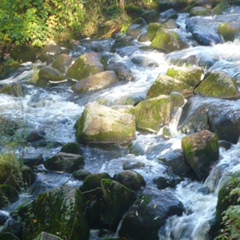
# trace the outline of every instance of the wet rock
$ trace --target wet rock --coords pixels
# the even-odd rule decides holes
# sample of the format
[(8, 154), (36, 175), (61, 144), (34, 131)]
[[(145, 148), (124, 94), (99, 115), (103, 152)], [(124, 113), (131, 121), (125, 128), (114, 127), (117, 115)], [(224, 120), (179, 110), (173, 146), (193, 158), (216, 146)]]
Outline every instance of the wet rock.
[(66, 73), (66, 72), (68, 68), (71, 64), (73, 62), (73, 58), (66, 54), (62, 54), (58, 55), (52, 65), (52, 67), (56, 69), (60, 72), (62, 73)]
[(145, 167), (145, 164), (142, 162), (137, 160), (133, 161), (135, 160), (129, 160), (128, 162), (128, 160), (124, 162), (123, 167), (124, 170), (127, 170), (140, 169)]
[(175, 66), (168, 69), (166, 75), (179, 80), (186, 83), (191, 86), (194, 87), (202, 80), (204, 72), (202, 67), (183, 67), (185, 66), (179, 67)]
[(42, 67), (39, 71), (38, 75), (39, 79), (38, 82), (39, 80), (56, 81), (60, 81), (64, 79), (66, 77), (63, 74), (56, 69), (48, 66), (46, 66)]
[(78, 170), (73, 172), (72, 176), (76, 179), (79, 180), (83, 180), (91, 174), (90, 172), (84, 169), (80, 169)]
[(195, 172), (197, 176), (200, 180), (205, 180), (208, 176), (211, 169), (211, 166), (218, 160), (219, 156), (219, 152), (218, 139), (216, 134), (211, 132), (207, 130), (203, 130), (203, 131), (190, 135), (187, 136), (182, 139), (182, 148), (184, 156), (186, 160)]
[(162, 29), (162, 24), (160, 23), (150, 23), (148, 26), (147, 33), (150, 40), (151, 41), (153, 40), (155, 36), (157, 31)]
[(43, 163), (43, 157), (41, 153), (30, 152), (26, 152), (26, 153), (22, 158), (23, 163), (28, 166), (31, 167), (37, 166)]
[(194, 93), (199, 94), (203, 96), (209, 97), (226, 98), (236, 98), (240, 96), (236, 83), (229, 77), (224, 73), (220, 72), (210, 72), (203, 80), (194, 90)]
[(190, 11), (189, 13), (190, 17), (197, 16), (207, 16), (211, 15), (211, 10), (207, 8), (200, 6), (195, 6), (197, 7), (193, 7)]
[(222, 39), (218, 33), (216, 31), (217, 27), (221, 24), (213, 21), (208, 18), (205, 19), (197, 16), (198, 17), (192, 17), (188, 19), (187, 18), (186, 24), (187, 30), (192, 33), (193, 38), (200, 44), (202, 45), (209, 46), (215, 44), (223, 43)]
[(164, 18), (164, 22), (168, 21), (170, 19), (176, 19), (178, 16), (178, 14), (176, 10), (172, 8), (169, 9), (161, 13), (160, 16), (163, 20)]
[(185, 159), (183, 154), (182, 150), (171, 150), (166, 153), (160, 155), (156, 158), (160, 161), (171, 168), (172, 172), (179, 176), (183, 177), (187, 177), (191, 176), (191, 169), (189, 165)]
[(193, 87), (192, 87), (188, 84), (184, 82), (166, 75), (159, 75), (152, 85), (149, 89), (147, 93), (147, 97), (148, 99), (160, 96), (161, 95), (169, 95), (171, 92), (176, 91), (181, 93), (184, 95), (188, 95), (192, 93), (193, 91)]
[(185, 99), (183, 95), (184, 94), (182, 94), (178, 92), (171, 92), (170, 95), (169, 95), (173, 103), (173, 106), (176, 107), (182, 107), (185, 103)]
[(160, 29), (161, 30), (157, 30), (155, 35), (152, 41), (151, 46), (152, 48), (161, 50), (166, 53), (168, 53), (185, 48), (188, 46), (184, 43), (182, 41), (179, 36), (176, 32), (167, 32), (166, 30)]
[(39, 56), (39, 58), (42, 62), (46, 62), (48, 64), (53, 61), (56, 57), (58, 55), (62, 53), (63, 53), (64, 50), (59, 46), (55, 44), (48, 44), (50, 45), (46, 45), (42, 50)]
[(173, 104), (169, 96), (163, 95), (160, 96), (155, 98), (148, 99), (140, 102), (135, 108), (136, 124), (138, 129), (148, 131), (155, 132), (159, 131), (160, 128), (166, 124), (171, 120), (171, 116), (173, 105)]
[(81, 186), (80, 190), (83, 192), (89, 191), (97, 188), (101, 187), (101, 180), (104, 179), (111, 179), (110, 175), (107, 173), (98, 173), (94, 174), (91, 174), (85, 178), (85, 179), (82, 186)]
[(122, 172), (121, 172), (114, 175), (113, 178), (115, 180), (122, 184), (126, 187), (134, 191), (137, 191), (146, 186), (146, 183), (142, 175), (136, 172), (136, 171), (127, 170)]
[(156, 184), (158, 189), (160, 190), (168, 188), (173, 188), (179, 183), (183, 180), (178, 176), (174, 174), (170, 174), (172, 175), (166, 175), (154, 178), (153, 182)]
[(118, 78), (115, 73), (114, 71), (104, 71), (90, 76), (87, 78), (83, 79), (72, 86), (72, 90), (76, 93), (80, 94), (83, 93), (87, 93), (89, 92), (107, 88), (113, 84), (118, 82)]
[(100, 56), (98, 53), (90, 52), (92, 53), (87, 53), (80, 56), (69, 68), (67, 72), (67, 77), (71, 79), (80, 80), (89, 77), (89, 76), (103, 71), (103, 66), (100, 61)]
[(80, 191), (76, 189), (69, 187), (65, 186), (42, 194), (29, 206), (25, 215), (22, 221), (23, 223), (23, 235), (25, 240), (31, 240), (42, 232), (44, 231), (53, 234), (58, 233), (59, 238), (64, 238), (66, 237), (70, 240), (87, 240), (89, 236), (89, 230), (85, 218), (84, 214), (85, 210), (85, 201), (84, 197)]
[(120, 111), (111, 109), (111, 108), (101, 105), (93, 103), (89, 103), (86, 107), (82, 115), (77, 122), (75, 126), (77, 130), (76, 131), (77, 142), (88, 143), (117, 143), (122, 144), (131, 142), (135, 138), (135, 134), (136, 130), (135, 121), (134, 117), (130, 114), (124, 113)]
[(134, 77), (132, 74), (131, 69), (125, 64), (121, 62), (111, 62), (106, 68), (107, 70), (114, 71), (121, 82), (122, 81), (134, 81), (135, 78)]
[(64, 239), (57, 236), (49, 233), (43, 232), (41, 233), (35, 238), (32, 240), (62, 240)]
[(205, 129), (209, 129), (209, 125), (208, 112), (209, 108), (212, 104), (208, 102), (204, 102), (202, 97), (197, 96), (192, 98), (187, 100), (189, 101), (184, 105), (182, 114), (179, 121), (178, 128), (181, 132), (188, 134), (197, 132)]
[(125, 37), (122, 37), (122, 36), (118, 38), (112, 46), (110, 50), (110, 52), (116, 52), (116, 50), (127, 46), (132, 46), (132, 44), (133, 38), (129, 36)]
[(102, 193), (103, 199), (103, 207), (102, 218), (101, 220), (104, 224), (116, 226), (119, 222), (125, 212), (127, 211), (134, 201), (136, 197), (135, 192), (134, 192), (128, 188), (121, 184), (113, 180), (109, 179), (102, 179), (101, 182)]
[(12, 83), (14, 84), (6, 85), (0, 90), (0, 93), (11, 95), (15, 96), (16, 97), (22, 97), (24, 96), (24, 92), (22, 84), (18, 83)]
[(127, 35), (135, 39), (139, 39), (137, 38), (142, 34), (143, 30), (143, 29), (146, 24), (136, 24), (136, 23), (132, 25), (128, 28), (127, 33)]
[(18, 45), (20, 46), (15, 46), (11, 52), (10, 55), (14, 60), (21, 62), (35, 62), (36, 60), (36, 50), (33, 48), (29, 46), (27, 46), (21, 45), (23, 46)]
[(135, 202), (124, 217), (121, 224), (119, 231), (119, 236), (122, 238), (126, 237), (129, 238), (141, 240), (151, 239), (152, 240), (159, 240), (158, 234), (159, 228), (163, 226), (167, 218), (174, 215), (181, 215), (183, 212), (183, 206), (181, 202), (174, 196), (169, 192), (161, 191), (153, 189), (147, 188), (142, 195)]
[(228, 22), (230, 23), (226, 22), (228, 23), (224, 23), (220, 25), (217, 31), (219, 34), (223, 36), (224, 41), (234, 41), (235, 37), (240, 33), (240, 24), (235, 22)]
[(0, 184), (0, 208), (1, 208), (5, 207), (11, 203), (15, 202), (17, 201), (19, 197), (18, 193), (15, 188), (10, 185), (6, 184)]
[(42, 130), (32, 130), (25, 135), (27, 135), (26, 138), (27, 142), (33, 142), (41, 140), (45, 138), (46, 133)]
[(54, 171), (61, 171), (71, 173), (83, 167), (84, 163), (84, 160), (82, 155), (69, 153), (61, 152), (51, 158), (49, 158), (45, 161), (44, 166), (45, 164), (46, 169)]
[(60, 152), (70, 153), (74, 154), (78, 154), (82, 155), (83, 153), (82, 148), (81, 150), (81, 145), (79, 143), (75, 142), (71, 142), (66, 144), (61, 148)]

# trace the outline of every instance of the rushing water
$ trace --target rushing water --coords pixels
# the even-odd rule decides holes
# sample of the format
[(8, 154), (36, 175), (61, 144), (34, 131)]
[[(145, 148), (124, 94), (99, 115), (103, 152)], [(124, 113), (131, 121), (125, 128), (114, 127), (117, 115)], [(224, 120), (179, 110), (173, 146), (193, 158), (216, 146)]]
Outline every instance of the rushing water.
[[(73, 93), (68, 83), (59, 84), (46, 89), (42, 89), (28, 84), (34, 74), (31, 64), (23, 66), (21, 73), (16, 76), (0, 81), (1, 85), (18, 82), (23, 84), (26, 94), (23, 98), (6, 95), (0, 95), (0, 112), (2, 116), (7, 116), (21, 123), (22, 128), (41, 129), (47, 134), (46, 138), (64, 144), (75, 140), (74, 129), (73, 125), (80, 116), (86, 104), (95, 101), (103, 101), (109, 106), (121, 103), (131, 95), (139, 99), (144, 99), (147, 91), (158, 75), (166, 72), (172, 60), (177, 59), (185, 59), (193, 54), (199, 56), (199, 59), (204, 58), (219, 59), (216, 69), (222, 67), (221, 63), (229, 63), (228, 71), (232, 72), (232, 76), (237, 76), (239, 71), (240, 51), (240, 45), (238, 41), (211, 46), (196, 46), (192, 39), (187, 49), (166, 55), (154, 50), (143, 51), (140, 47), (148, 45), (150, 43), (140, 43), (136, 41), (133, 47), (124, 48), (113, 56), (117, 59), (125, 63), (131, 68), (135, 81), (125, 82), (101, 91), (82, 96), (78, 96)], [(220, 148), (220, 161), (215, 165), (206, 181), (202, 183), (186, 179), (178, 184), (176, 188), (171, 190), (182, 202), (186, 210), (183, 216), (169, 218), (164, 228), (159, 231), (159, 240), (209, 240), (208, 233), (211, 221), (214, 217), (217, 200), (217, 193), (220, 185), (229, 173), (240, 169), (239, 143), (227, 150)], [(157, 160), (161, 154), (181, 148), (181, 139), (184, 135), (180, 134), (177, 129), (178, 122), (182, 109), (178, 108), (175, 113), (169, 127), (173, 137), (165, 140), (161, 135), (161, 131), (157, 134), (143, 134), (139, 132), (133, 144), (133, 148), (130, 152), (125, 149), (101, 149), (85, 146), (84, 149), (85, 168), (91, 172), (108, 172), (111, 176), (120, 171), (125, 163), (137, 161), (141, 166), (137, 171), (143, 175), (148, 185), (155, 187), (153, 181), (154, 177), (164, 174), (166, 168)], [(38, 180), (52, 188), (66, 184), (73, 185), (79, 185), (67, 174), (49, 174), (44, 171), (38, 173)], [(108, 52), (114, 40), (95, 41), (86, 41), (71, 53), (73, 58), (100, 46), (103, 52)], [(20, 151), (29, 152), (39, 152), (45, 158), (59, 151), (60, 146), (53, 148), (42, 148), (36, 149), (31, 146)], [(186, 14), (181, 14), (178, 20), (180, 28), (175, 30), (185, 39), (189, 39), (190, 35), (185, 29), (185, 22)], [(144, 59), (141, 65), (134, 64), (132, 60), (137, 57)], [(225, 172), (219, 177), (219, 170)], [(154, 147), (158, 147), (158, 151), (153, 151)], [(94, 233), (91, 239), (97, 239)], [(207, 187), (211, 192), (206, 192)]]

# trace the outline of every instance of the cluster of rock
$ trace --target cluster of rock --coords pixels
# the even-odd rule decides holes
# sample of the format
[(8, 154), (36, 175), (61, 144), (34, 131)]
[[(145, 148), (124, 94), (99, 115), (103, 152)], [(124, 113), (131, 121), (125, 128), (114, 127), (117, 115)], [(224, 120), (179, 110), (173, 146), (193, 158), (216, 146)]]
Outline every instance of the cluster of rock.
[[(239, 94), (236, 80), (224, 72), (216, 71), (205, 72), (204, 68), (209, 62), (202, 63), (192, 56), (179, 62), (171, 57), (172, 64), (182, 65), (169, 68), (165, 75), (159, 75), (147, 92), (146, 99), (135, 102), (131, 106), (117, 107), (110, 107), (97, 103), (89, 103), (75, 125), (77, 143), (70, 143), (57, 154), (44, 162), (46, 169), (50, 171), (59, 171), (72, 174), (76, 179), (83, 180), (82, 186), (78, 189), (66, 186), (42, 193), (33, 201), (23, 206), (13, 214), (21, 219), (22, 228), (15, 234), (20, 240), (22, 235), (26, 240), (50, 238), (55, 239), (88, 240), (90, 229), (100, 226), (115, 230), (121, 221), (118, 233), (120, 238), (143, 240), (147, 239), (158, 240), (158, 230), (164, 225), (167, 218), (173, 215), (180, 215), (185, 211), (181, 202), (169, 192), (160, 190), (169, 187), (173, 187), (184, 177), (189, 177), (202, 181), (206, 179), (212, 166), (219, 159), (219, 140), (223, 140), (233, 143), (237, 142), (240, 134), (239, 111), (231, 110), (231, 102), (225, 102), (221, 109), (217, 107), (219, 103), (198, 102), (200, 97), (207, 97), (218, 98), (221, 105), (221, 99), (234, 99), (239, 98)], [(160, 161), (165, 163), (176, 176), (172, 182), (167, 179), (155, 179), (159, 190), (148, 187), (140, 174), (134, 171), (127, 170), (119, 173), (112, 177), (108, 173), (92, 174), (84, 172), (84, 160), (78, 143), (85, 144), (116, 144), (125, 145), (133, 142), (136, 136), (136, 131), (157, 133), (170, 123), (173, 112), (178, 108), (184, 108), (179, 125), (179, 131), (188, 135), (182, 139), (182, 151), (179, 155), (161, 156)], [(67, 81), (72, 82), (71, 89), (77, 94), (83, 94), (107, 88), (122, 81), (135, 81), (131, 71), (124, 63), (111, 60), (111, 53), (105, 54), (98, 52), (86, 53), (75, 59), (69, 55), (67, 50), (57, 45), (49, 45), (44, 48), (38, 58), (47, 64), (40, 67), (35, 85), (43, 87), (53, 84)], [(176, 27), (174, 20), (178, 14), (176, 10), (172, 8), (160, 14), (161, 22), (155, 10), (142, 12), (137, 14), (129, 8), (133, 16), (141, 17), (129, 28), (127, 37), (117, 39), (112, 47), (112, 52), (126, 45), (131, 45), (132, 40), (138, 36), (140, 41), (151, 40), (151, 47), (167, 53), (186, 48), (187, 44), (182, 41), (176, 32), (170, 29)], [(191, 17), (187, 25), (195, 40), (200, 44), (207, 45), (235, 39), (240, 32), (240, 27), (219, 15), (219, 23), (211, 26), (208, 30), (199, 28), (199, 19), (197, 15), (208, 15), (219, 12), (226, 8), (224, 4), (216, 6), (212, 11), (209, 7), (210, 1), (198, 1), (206, 3), (190, 9)], [(14, 161), (13, 168), (8, 169), (8, 163), (0, 156), (0, 166), (1, 170), (0, 181), (0, 208), (17, 200), (19, 188), (15, 183), (24, 182), (32, 183), (35, 177), (29, 169), (33, 163), (25, 160), (26, 167), (19, 166)], [(17, 47), (11, 55), (16, 59), (22, 61), (36, 61), (36, 55), (27, 47)], [(8, 135), (12, 134), (11, 130), (17, 128), (17, 124), (0, 117), (0, 132), (4, 132)], [(6, 78), (21, 66), (17, 64), (3, 66), (0, 70), (0, 78)], [(19, 85), (16, 91), (16, 86), (9, 85), (0, 89), (0, 92), (20, 96), (24, 93)], [(32, 131), (25, 137), (29, 143), (43, 142), (44, 134)], [(231, 192), (225, 193), (221, 190), (217, 214), (219, 220), (221, 213), (229, 207), (230, 203), (225, 207), (220, 206), (224, 197)], [(5, 239), (13, 234), (11, 226), (0, 228), (0, 238)], [(43, 164), (43, 159), (37, 158), (33, 165)], [(147, 32), (142, 32), (143, 27), (147, 24)], [(7, 220), (3, 215), (1, 219), (5, 219), (0, 224), (5, 224)], [(14, 181), (9, 177), (14, 172)], [(20, 53), (24, 50), (26, 58)], [(13, 158), (5, 156), (8, 161)]]

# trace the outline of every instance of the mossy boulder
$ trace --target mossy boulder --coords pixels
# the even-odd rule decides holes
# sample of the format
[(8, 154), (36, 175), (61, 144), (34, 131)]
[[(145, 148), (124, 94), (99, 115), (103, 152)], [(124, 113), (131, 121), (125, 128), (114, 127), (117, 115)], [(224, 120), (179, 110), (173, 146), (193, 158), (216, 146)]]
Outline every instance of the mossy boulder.
[(101, 181), (101, 185), (103, 200), (103, 208), (101, 219), (101, 221), (105, 224), (112, 226), (117, 226), (117, 225), (123, 216), (123, 215), (129, 208), (135, 200), (136, 196), (135, 192), (126, 187), (118, 182), (110, 179), (102, 179)]
[(70, 142), (66, 144), (61, 148), (61, 150), (59, 151), (67, 153), (78, 154), (82, 155), (83, 151), (82, 152), (81, 145), (79, 143), (75, 142)]
[(90, 172), (85, 169), (80, 169), (78, 170), (73, 172), (72, 176), (74, 176), (72, 177), (78, 180), (83, 180), (91, 174)]
[(223, 36), (224, 41), (234, 41), (235, 37), (240, 33), (240, 24), (236, 22), (225, 22), (227, 23), (222, 23), (218, 28), (218, 30), (217, 30), (219, 34)]
[(188, 46), (184, 43), (182, 41), (177, 33), (173, 32), (169, 32), (163, 29), (158, 29), (160, 30), (157, 30), (153, 39), (151, 45), (152, 48), (161, 50), (166, 53), (168, 53), (173, 52), (173, 51), (182, 49), (187, 47)]
[(147, 33), (150, 40), (151, 41), (153, 40), (157, 31), (162, 29), (162, 24), (160, 23), (150, 23), (148, 26)]
[(80, 189), (82, 192), (89, 191), (94, 189), (102, 187), (101, 186), (101, 180), (104, 179), (111, 179), (111, 176), (107, 173), (97, 173), (95, 174), (91, 174), (85, 178), (84, 182), (83, 183), (83, 184)]
[(85, 143), (100, 143), (98, 144), (111, 143), (126, 144), (130, 142), (135, 139), (136, 130), (136, 126), (134, 116), (130, 114), (121, 111), (115, 110), (105, 106), (94, 103), (89, 103), (86, 107), (82, 115), (79, 119), (75, 125), (76, 129), (76, 137), (78, 142)]
[(182, 67), (175, 66), (168, 69), (166, 75), (179, 80), (186, 83), (191, 86), (194, 87), (202, 80), (204, 72), (202, 67), (186, 67), (180, 66)]
[(120, 172), (118, 173), (113, 176), (113, 179), (124, 185), (126, 187), (134, 191), (138, 191), (142, 189), (146, 186), (146, 183), (142, 175), (138, 173), (135, 171), (130, 170), (126, 170), (122, 172)]
[(23, 226), (23, 235), (25, 240), (31, 240), (43, 232), (47, 232), (58, 236), (61, 238), (66, 238), (70, 240), (88, 240), (89, 234), (89, 230), (85, 218), (84, 214), (85, 210), (85, 198), (79, 190), (66, 186), (44, 193), (38, 196), (38, 198), (28, 207), (27, 212), (22, 220)]
[(10, 53), (10, 56), (15, 60), (21, 62), (35, 62), (36, 60), (36, 50), (33, 48), (29, 46), (23, 45), (16, 46)]
[(169, 95), (171, 92), (176, 91), (182, 93), (183, 95), (187, 95), (192, 94), (193, 91), (193, 87), (192, 87), (186, 83), (177, 79), (173, 78), (169, 76), (160, 74), (149, 89), (147, 93), (147, 99), (148, 99), (160, 96), (161, 95)]
[(113, 84), (118, 82), (118, 78), (114, 71), (104, 71), (90, 76), (77, 82), (77, 83), (72, 86), (72, 90), (76, 93), (82, 94), (80, 93), (86, 93), (106, 88), (112, 85)]
[(60, 81), (64, 79), (66, 77), (63, 74), (56, 69), (48, 66), (45, 66), (41, 68), (38, 73), (38, 77), (40, 80), (55, 81)]
[(195, 7), (194, 7), (190, 10), (189, 15), (190, 17), (197, 16), (207, 16), (211, 15), (211, 9), (206, 8), (201, 6), (197, 6)]
[(90, 76), (91, 75), (104, 71), (102, 63), (100, 61), (100, 56), (98, 53), (90, 52), (92, 53), (87, 53), (80, 56), (69, 68), (67, 72), (67, 77), (71, 79), (80, 80), (81, 80)]
[(63, 54), (58, 55), (52, 65), (52, 67), (58, 70), (59, 72), (64, 73), (65, 73), (68, 68), (71, 64), (73, 60), (73, 58), (68, 55), (63, 53)]
[(158, 21), (160, 16), (159, 15), (158, 11), (157, 11), (153, 9), (151, 10), (147, 10), (142, 13), (141, 17), (147, 21), (147, 23), (151, 23), (156, 22)]
[(63, 53), (63, 49), (58, 45), (54, 44), (48, 44), (50, 45), (46, 45), (42, 50), (39, 56), (39, 58), (42, 62), (46, 62), (48, 64), (53, 61), (56, 57), (58, 55), (62, 53)]
[(136, 124), (138, 129), (147, 131), (156, 132), (160, 130), (160, 128), (169, 123), (171, 119), (173, 104), (169, 96), (163, 95), (160, 96), (155, 98), (148, 99), (140, 102), (135, 108)]
[(218, 138), (216, 134), (211, 132), (207, 130), (203, 130), (203, 131), (189, 135), (183, 138), (182, 141), (182, 148), (184, 156), (185, 159), (197, 175), (197, 179), (204, 180), (208, 177), (209, 173), (210, 173), (211, 167), (218, 159), (219, 157), (219, 153)]
[(23, 97), (24, 95), (24, 91), (22, 85), (23, 84), (17, 83), (12, 83), (14, 84), (5, 85), (0, 91), (0, 93), (11, 95), (18, 97)]
[(230, 77), (224, 73), (222, 72), (210, 72), (206, 77), (194, 90), (194, 93), (199, 94), (203, 96), (209, 97), (224, 98), (238, 98), (239, 94), (237, 86), (235, 81)]
[(169, 192), (161, 191), (154, 189), (146, 188), (144, 192), (134, 203), (127, 213), (123, 218), (122, 223), (119, 230), (119, 236), (122, 238), (126, 238), (142, 240), (150, 239), (153, 240), (159, 240), (158, 233), (160, 228), (164, 225), (167, 218), (171, 216), (176, 215), (180, 216), (183, 212), (183, 206), (181, 202), (173, 195)]
[(84, 160), (82, 155), (69, 153), (61, 152), (59, 152), (59, 153), (52, 157), (47, 159), (44, 164), (45, 166), (48, 170), (57, 171), (61, 171), (71, 173), (83, 167), (84, 163)]

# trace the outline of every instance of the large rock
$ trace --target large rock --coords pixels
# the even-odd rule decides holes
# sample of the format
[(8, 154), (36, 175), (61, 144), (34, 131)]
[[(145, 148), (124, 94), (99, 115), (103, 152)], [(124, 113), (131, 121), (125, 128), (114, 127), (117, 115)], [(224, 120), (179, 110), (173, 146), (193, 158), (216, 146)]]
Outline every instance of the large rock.
[(38, 76), (40, 80), (57, 81), (63, 80), (65, 78), (63, 74), (56, 69), (48, 66), (45, 66), (41, 68), (38, 74)]
[(166, 75), (159, 75), (155, 81), (149, 89), (147, 93), (147, 98), (150, 98), (157, 97), (161, 95), (169, 95), (171, 92), (176, 91), (181, 93), (185, 95), (192, 94), (193, 90), (193, 89), (191, 86), (184, 82)]
[(46, 45), (42, 50), (39, 56), (39, 58), (42, 62), (46, 62), (48, 64), (53, 61), (56, 57), (57, 56), (65, 51), (59, 46), (55, 44), (48, 44), (50, 45)]
[(194, 89), (194, 93), (199, 94), (203, 96), (209, 97), (226, 98), (236, 98), (240, 96), (238, 90), (238, 88), (234, 80), (224, 73), (222, 72), (213, 72), (208, 74), (204, 80)]
[(160, 128), (167, 124), (168, 124), (171, 119), (173, 104), (170, 97), (165, 95), (161, 95), (161, 96), (154, 98), (148, 99), (140, 102), (135, 108), (135, 112), (137, 128), (142, 130), (156, 132), (160, 130)]
[(88, 240), (89, 234), (89, 230), (85, 218), (84, 214), (85, 210), (85, 201), (84, 197), (80, 191), (70, 187), (66, 186), (54, 190), (50, 192), (43, 193), (29, 206), (26, 214), (22, 221), (23, 221), (23, 235), (25, 240), (32, 240), (42, 232), (47, 232), (53, 234), (57, 234), (61, 238), (66, 238), (70, 240)]
[(59, 72), (64, 73), (65, 73), (67, 69), (71, 64), (73, 62), (73, 58), (66, 54), (61, 54), (59, 55), (58, 55), (52, 65), (52, 67), (58, 70)]
[(202, 80), (203, 74), (204, 73), (203, 68), (199, 67), (177, 67), (175, 66), (168, 69), (166, 75), (179, 80), (186, 83), (191, 86), (194, 87)]
[(48, 170), (57, 171), (61, 171), (71, 173), (82, 168), (84, 164), (84, 160), (82, 155), (70, 153), (60, 152), (59, 153), (52, 157), (47, 159), (44, 164), (45, 166)]
[(80, 56), (68, 70), (67, 73), (67, 75), (70, 79), (81, 80), (90, 76), (91, 75), (104, 71), (103, 66), (100, 61), (100, 56), (98, 53), (90, 52), (92, 53), (87, 53), (83, 55)]
[(224, 23), (220, 25), (218, 29), (218, 33), (222, 35), (223, 39), (226, 41), (233, 41), (235, 38), (240, 32), (240, 24), (236, 22), (228, 22), (230, 23), (226, 22), (228, 23)]
[(186, 20), (186, 27), (189, 32), (191, 32), (193, 37), (199, 44), (209, 46), (216, 44), (223, 43), (221, 36), (217, 33), (217, 27), (221, 24), (217, 22), (215, 22), (209, 18), (205, 18), (207, 19), (197, 16), (196, 17), (192, 17)]
[(208, 176), (211, 169), (212, 164), (217, 161), (219, 157), (219, 153), (218, 138), (216, 134), (211, 132), (207, 130), (203, 130), (203, 131), (190, 135), (187, 136), (182, 139), (182, 148), (184, 156), (186, 160), (195, 172), (197, 176), (197, 178), (201, 180), (205, 180)]
[(110, 179), (102, 179), (101, 182), (102, 193), (103, 199), (103, 203), (101, 220), (104, 224), (116, 226), (119, 222), (123, 216), (123, 215), (129, 208), (135, 200), (136, 196), (135, 192), (126, 187), (118, 182)]
[(33, 239), (36, 240), (63, 240), (63, 239), (55, 235), (44, 232), (43, 232), (40, 234), (35, 238)]
[(151, 45), (152, 48), (161, 50), (164, 52), (168, 53), (173, 52), (173, 51), (182, 49), (187, 47), (187, 45), (183, 43), (178, 34), (174, 32), (167, 32), (166, 30), (160, 29), (158, 30), (157, 30), (153, 39)]
[(85, 143), (112, 143), (125, 144), (131, 142), (135, 137), (136, 128), (134, 116), (130, 114), (121, 111), (115, 110), (105, 106), (94, 103), (89, 103), (86, 107), (82, 115), (77, 122), (75, 126), (76, 128), (76, 137), (78, 142)]
[(127, 238), (141, 240), (151, 239), (152, 240), (159, 240), (158, 233), (160, 228), (164, 225), (167, 218), (174, 215), (181, 215), (183, 212), (183, 206), (181, 202), (174, 196), (169, 192), (161, 191), (153, 189), (147, 188), (142, 195), (135, 202), (124, 217), (121, 225), (119, 231), (119, 236), (122, 238)]
[(85, 93), (102, 89), (106, 88), (111, 85), (118, 82), (118, 78), (115, 73), (114, 71), (105, 71), (89, 76), (89, 77), (77, 82), (77, 83), (72, 86), (72, 90), (76, 93)]

